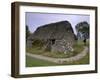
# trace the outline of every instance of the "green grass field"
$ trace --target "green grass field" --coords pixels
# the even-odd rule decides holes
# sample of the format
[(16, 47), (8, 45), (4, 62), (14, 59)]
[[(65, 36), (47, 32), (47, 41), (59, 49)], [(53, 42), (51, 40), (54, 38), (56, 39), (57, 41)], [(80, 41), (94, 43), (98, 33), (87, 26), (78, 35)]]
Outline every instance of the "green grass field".
[[(68, 55), (63, 53), (55, 53), (47, 51), (44, 51), (39, 47), (26, 48), (26, 52), (28, 52), (32, 54), (40, 54), (40, 55), (52, 57), (57, 58), (65, 58), (77, 55), (79, 53), (84, 50), (84, 43), (81, 41), (80, 41), (76, 42), (76, 44), (72, 47), (74, 47), (74, 51), (73, 52), (69, 52)], [(54, 66), (58, 65), (56, 66), (61, 65), (78, 65), (85, 64), (89, 64), (89, 53), (87, 53), (87, 55), (83, 58), (77, 61), (71, 62), (65, 62), (62, 64), (58, 64), (51, 62), (37, 59), (28, 57), (27, 55), (26, 57), (26, 67), (30, 67), (41, 66)], [(86, 46), (89, 47), (89, 41), (88, 41)]]
[(72, 62), (68, 63), (67, 62), (64, 64), (69, 65), (78, 65), (85, 64), (89, 64), (89, 53), (87, 53), (87, 55), (83, 58), (77, 61)]
[(58, 64), (46, 61), (33, 58), (26, 56), (26, 67), (30, 67), (43, 66), (54, 66)]
[(31, 58), (27, 56), (26, 57), (26, 67), (33, 67), (46, 66), (54, 66), (67, 65), (78, 65), (85, 64), (89, 64), (89, 55), (88, 53), (85, 57), (77, 61), (71, 62), (70, 63), (66, 62), (63, 64), (58, 64), (46, 61), (33, 58)]

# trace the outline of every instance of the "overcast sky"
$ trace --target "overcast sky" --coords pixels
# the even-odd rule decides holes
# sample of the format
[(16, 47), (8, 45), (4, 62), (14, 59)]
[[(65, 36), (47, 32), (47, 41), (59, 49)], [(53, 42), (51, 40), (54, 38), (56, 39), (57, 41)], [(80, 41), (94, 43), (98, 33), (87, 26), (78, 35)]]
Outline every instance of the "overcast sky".
[(84, 15), (70, 14), (55, 14), (51, 13), (53, 14), (49, 13), (51, 14), (47, 13), (37, 13), (27, 12), (25, 16), (26, 18), (26, 25), (28, 25), (30, 32), (34, 32), (37, 28), (37, 27), (47, 24), (56, 22), (61, 21), (65, 21), (65, 20), (70, 22), (74, 31), (75, 35), (76, 34), (75, 25), (80, 22), (84, 21), (88, 21), (86, 22), (90, 23), (90, 16), (88, 15)]

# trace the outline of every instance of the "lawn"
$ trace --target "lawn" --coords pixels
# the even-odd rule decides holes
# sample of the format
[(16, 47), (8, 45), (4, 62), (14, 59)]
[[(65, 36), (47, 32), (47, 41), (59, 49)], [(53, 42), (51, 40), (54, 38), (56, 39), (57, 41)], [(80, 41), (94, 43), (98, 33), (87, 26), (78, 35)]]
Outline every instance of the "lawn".
[(58, 64), (54, 63), (42, 60), (33, 58), (26, 56), (26, 67), (30, 67), (43, 66), (54, 66)]
[[(36, 46), (38, 47), (26, 48), (26, 52), (29, 53), (33, 54), (37, 54), (50, 57), (57, 58), (66, 58), (77, 55), (79, 53), (84, 50), (84, 47), (86, 46), (89, 47), (89, 40), (86, 45), (84, 46), (84, 43), (81, 41), (77, 41), (79, 42), (76, 42), (74, 46), (72, 47), (74, 47), (74, 51), (73, 52), (69, 52), (66, 54), (60, 52), (54, 53), (56, 52), (45, 51), (40, 48), (42, 47)], [(87, 53), (87, 55), (83, 58), (77, 61), (69, 62), (64, 62), (63, 64), (59, 64), (47, 61), (37, 59), (28, 57), (27, 55), (26, 57), (26, 67), (30, 67), (41, 66), (54, 66), (58, 65), (56, 66), (61, 65), (78, 65), (85, 64), (89, 64), (89, 53)]]
[(65, 61), (65, 65), (78, 65), (85, 64), (89, 64), (89, 53), (86, 53), (88, 54), (81, 59), (77, 61), (69, 62), (70, 63), (66, 62)]
[(66, 62), (63, 64), (58, 64), (47, 61), (42, 60), (33, 58), (26, 56), (26, 67), (33, 67), (46, 66), (54, 66), (67, 65), (78, 65), (85, 64), (89, 64), (89, 54), (87, 52), (87, 55), (83, 58), (77, 61), (71, 62)]

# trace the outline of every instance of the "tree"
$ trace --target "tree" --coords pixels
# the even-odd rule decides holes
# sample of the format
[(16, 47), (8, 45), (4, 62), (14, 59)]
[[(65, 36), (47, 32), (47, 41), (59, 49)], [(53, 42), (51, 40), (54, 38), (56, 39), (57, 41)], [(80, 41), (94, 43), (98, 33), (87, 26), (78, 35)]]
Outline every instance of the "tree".
[(88, 23), (84, 21), (85, 22), (81, 22), (76, 25), (77, 34), (81, 33), (79, 34), (83, 35), (79, 37), (82, 37), (84, 43), (86, 43), (86, 39), (89, 39), (89, 24)]
[(26, 40), (27, 40), (30, 34), (29, 28), (27, 24), (26, 26)]

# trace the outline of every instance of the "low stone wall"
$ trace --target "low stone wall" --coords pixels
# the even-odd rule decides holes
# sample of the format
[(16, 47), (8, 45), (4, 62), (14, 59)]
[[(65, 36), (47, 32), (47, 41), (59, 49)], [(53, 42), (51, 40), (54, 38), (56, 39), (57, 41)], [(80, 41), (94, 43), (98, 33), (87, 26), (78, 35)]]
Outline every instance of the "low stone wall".
[(72, 43), (65, 40), (56, 40), (55, 44), (53, 45), (52, 46), (52, 50), (50, 51), (55, 52), (62, 52), (67, 53), (69, 51), (73, 51), (72, 45), (74, 45)]

